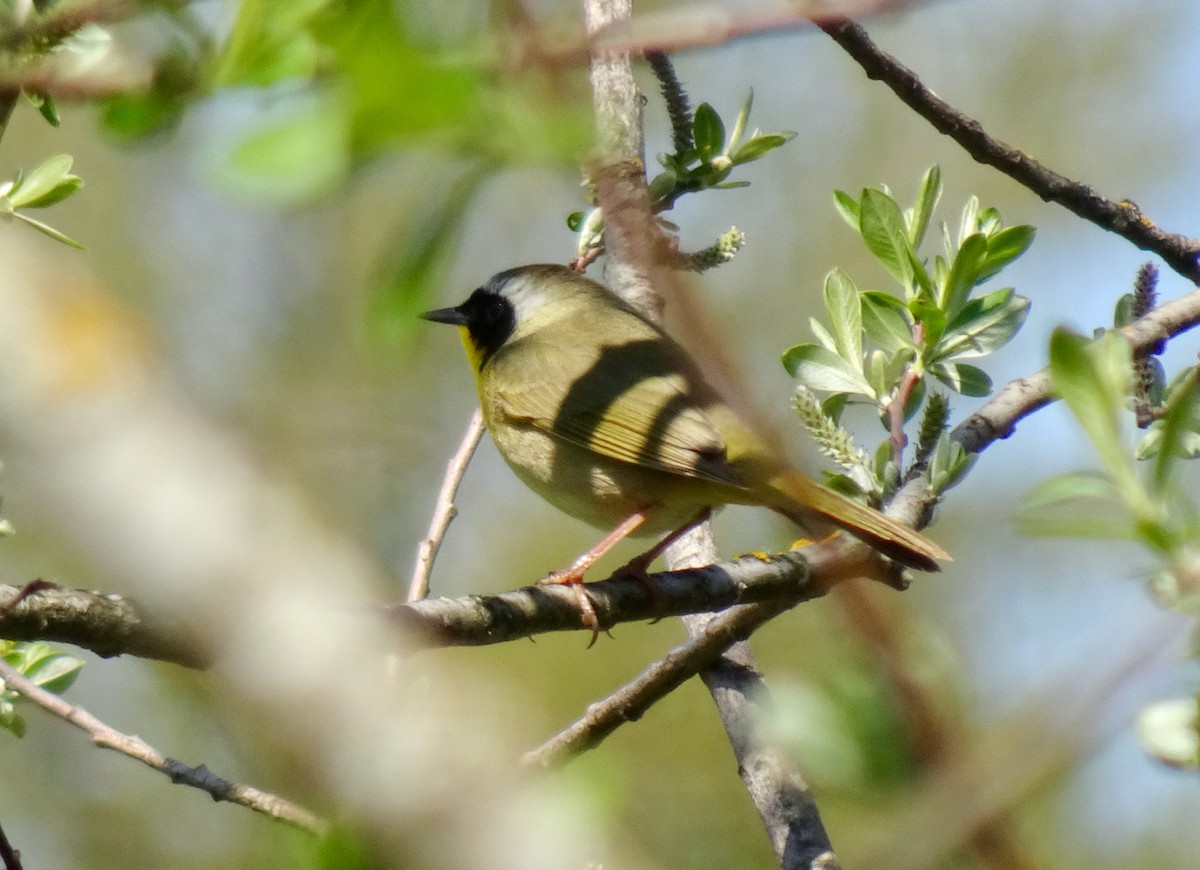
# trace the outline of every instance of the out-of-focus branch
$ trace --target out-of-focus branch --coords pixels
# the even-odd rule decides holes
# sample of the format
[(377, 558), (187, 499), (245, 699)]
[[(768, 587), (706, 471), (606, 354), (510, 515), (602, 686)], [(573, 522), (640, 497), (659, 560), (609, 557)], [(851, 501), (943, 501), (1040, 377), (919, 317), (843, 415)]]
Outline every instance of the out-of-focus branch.
[(862, 66), (868, 77), (883, 82), (907, 105), (942, 133), (951, 137), (977, 161), (995, 167), (1045, 200), (1062, 205), (1080, 217), (1121, 236), (1141, 249), (1155, 253), (1176, 271), (1193, 282), (1200, 281), (1200, 240), (1162, 231), (1130, 201), (1115, 202), (1105, 198), (1090, 187), (1051, 170), (1021, 151), (1002, 142), (988, 134), (977, 121), (948, 104), (923, 84), (915, 73), (876, 45), (861, 26), (848, 20), (818, 22), (819, 26)]
[(117, 731), (86, 710), (36, 685), (0, 658), (0, 680), (4, 685), (38, 706), (89, 734), (97, 747), (114, 750), (168, 776), (172, 782), (206, 791), (214, 800), (237, 804), (314, 834), (323, 834), (328, 825), (310, 811), (279, 796), (253, 787), (229, 782), (215, 775), (203, 765), (192, 767), (164, 755), (140, 738)]
[[(709, 667), (704, 676), (727, 733), (746, 786), (784, 870), (807, 870), (815, 866), (837, 866), (815, 802), (784, 752), (768, 739), (759, 721), (757, 701), (766, 697), (766, 690), (748, 646), (739, 643), (736, 655), (722, 652), (780, 610), (766, 607), (751, 609), (744, 631), (727, 636), (709, 633), (720, 619), (690, 618), (684, 622), (690, 638), (677, 661), (691, 664), (662, 667), (667, 676), (649, 675), (639, 688), (647, 704), (679, 685), (696, 668)], [(654, 320), (660, 320), (666, 301), (663, 290), (673, 284), (670, 249), (657, 225), (649, 199), (644, 170), (641, 103), (627, 53), (598, 47), (592, 54), (592, 87), (602, 154), (600, 166), (592, 173), (606, 226), (607, 275), (615, 292)], [(717, 552), (709, 525), (704, 523), (665, 551), (670, 568), (694, 567), (715, 561)], [(603, 27), (619, 26), (631, 20), (631, 0), (584, 0), (585, 28), (590, 36)], [(610, 719), (606, 725), (584, 725), (579, 730), (585, 740), (598, 740), (621, 722)], [(633, 708), (618, 709), (618, 719)]]
[(45, 583), (29, 596), (19, 587), (0, 585), (0, 637), (12, 640), (39, 640), (69, 643), (89, 650), (103, 657), (126, 655), (170, 662), (192, 668), (206, 668), (213, 662), (211, 652), (197, 633), (178, 620), (154, 615), (121, 595), (64, 588)]

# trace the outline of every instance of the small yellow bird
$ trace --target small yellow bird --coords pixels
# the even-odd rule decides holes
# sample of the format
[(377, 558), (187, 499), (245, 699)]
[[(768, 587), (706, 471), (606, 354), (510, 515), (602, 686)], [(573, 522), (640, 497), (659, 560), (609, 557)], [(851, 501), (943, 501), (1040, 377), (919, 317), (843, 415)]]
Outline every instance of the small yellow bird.
[(872, 509), (809, 480), (771, 450), (702, 377), (699, 368), (683, 348), (608, 289), (562, 265), (528, 265), (498, 273), (459, 306), (426, 312), (424, 319), (458, 326), (475, 378), (485, 423), (502, 457), (525, 484), (565, 513), (612, 532), (565, 570), (551, 574), (541, 582), (575, 584), (586, 624), (596, 629), (596, 617), (581, 586), (585, 570), (618, 542), (630, 534), (673, 533), (627, 566), (639, 576), (670, 541), (725, 504), (762, 505), (783, 515), (811, 534), (833, 523), (903, 565), (934, 572), (948, 555), (938, 544)]

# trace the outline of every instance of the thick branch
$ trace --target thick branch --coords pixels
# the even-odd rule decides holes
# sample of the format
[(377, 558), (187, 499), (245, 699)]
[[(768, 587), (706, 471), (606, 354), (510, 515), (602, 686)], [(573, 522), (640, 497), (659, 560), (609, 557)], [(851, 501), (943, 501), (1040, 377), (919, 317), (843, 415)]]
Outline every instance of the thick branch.
[(843, 20), (835, 22), (817, 22), (819, 26), (861, 65), (869, 78), (883, 82), (907, 105), (942, 133), (951, 137), (977, 161), (995, 167), (1045, 200), (1062, 205), (1080, 217), (1121, 236), (1141, 249), (1155, 253), (1176, 271), (1194, 282), (1200, 281), (1200, 241), (1180, 235), (1162, 231), (1130, 201), (1113, 202), (1086, 185), (1054, 172), (1024, 153), (990, 136), (977, 121), (952, 107), (924, 85), (914, 72), (875, 45), (862, 27), (851, 21)]
[[(808, 559), (799, 551), (766, 559), (747, 557), (706, 567), (650, 575), (658, 594), (652, 594), (645, 583), (634, 579), (615, 578), (587, 584), (587, 591), (602, 627), (635, 621), (722, 610), (734, 605), (783, 599), (808, 600), (823, 595), (828, 588), (810, 573)], [(418, 645), (443, 646), (480, 645), (500, 643), (549, 632), (581, 630), (577, 600), (571, 590), (558, 586), (533, 586), (495, 595), (471, 596), (456, 599), (436, 598), (394, 605), (388, 610)]]
[(41, 640), (67, 643), (87, 649), (103, 657), (133, 655), (142, 658), (166, 661), (192, 668), (205, 668), (212, 663), (211, 653), (194, 633), (177, 620), (150, 614), (131, 600), (118, 594), (102, 593), (44, 585), (28, 597), (20, 587), (0, 585), (0, 637), (12, 640)]

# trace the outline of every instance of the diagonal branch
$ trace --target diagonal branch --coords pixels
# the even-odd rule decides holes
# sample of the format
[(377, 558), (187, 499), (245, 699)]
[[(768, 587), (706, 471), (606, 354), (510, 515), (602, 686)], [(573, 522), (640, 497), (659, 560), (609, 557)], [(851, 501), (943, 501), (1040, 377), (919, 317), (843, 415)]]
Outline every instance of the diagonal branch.
[(1021, 151), (989, 135), (977, 121), (948, 104), (923, 84), (915, 73), (876, 45), (861, 26), (849, 19), (834, 22), (818, 21), (818, 25), (861, 65), (869, 78), (883, 82), (907, 105), (942, 133), (951, 137), (978, 162), (995, 167), (1043, 199), (1063, 206), (1078, 216), (1126, 239), (1141, 249), (1157, 254), (1173, 269), (1193, 282), (1200, 282), (1200, 240), (1161, 230), (1130, 201), (1115, 202), (1105, 198), (1090, 187), (1051, 170)]
[(326, 823), (306, 809), (283, 798), (253, 787), (229, 782), (215, 775), (203, 765), (194, 768), (159, 752), (139, 737), (122, 733), (112, 728), (87, 711), (40, 687), (22, 675), (4, 660), (0, 658), (0, 683), (40, 707), (89, 734), (96, 746), (114, 750), (136, 760), (169, 777), (173, 783), (188, 785), (208, 793), (214, 800), (234, 803), (264, 814), (310, 833), (321, 834), (326, 830)]

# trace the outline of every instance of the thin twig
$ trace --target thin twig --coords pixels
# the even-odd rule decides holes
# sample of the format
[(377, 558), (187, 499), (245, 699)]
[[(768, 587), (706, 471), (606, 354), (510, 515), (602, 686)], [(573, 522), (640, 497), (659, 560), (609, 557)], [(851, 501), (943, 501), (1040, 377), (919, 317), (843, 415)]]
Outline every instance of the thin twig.
[(1143, 250), (1154, 252), (1176, 271), (1193, 282), (1200, 281), (1200, 241), (1178, 234), (1164, 232), (1142, 214), (1136, 204), (1126, 200), (1115, 202), (1107, 199), (1088, 186), (1051, 170), (1021, 151), (990, 136), (976, 120), (959, 111), (937, 96), (923, 84), (914, 72), (874, 44), (864, 29), (852, 21), (843, 20), (835, 22), (819, 21), (818, 25), (861, 65), (869, 78), (883, 82), (908, 106), (940, 132), (951, 137), (978, 162), (995, 167), (1043, 199), (1063, 206), (1078, 216), (1124, 238)]
[(523, 757), (522, 766), (551, 768), (560, 766), (573, 757), (598, 745), (621, 725), (638, 719), (654, 704), (702, 670), (714, 663), (730, 645), (745, 638), (771, 618), (786, 609), (787, 605), (772, 603), (740, 606), (724, 612), (711, 621), (703, 635), (688, 640), (651, 665), (639, 676), (607, 697), (589, 706), (584, 716)]
[(0, 678), (6, 686), (38, 706), (88, 733), (97, 746), (114, 750), (143, 763), (169, 777), (173, 783), (188, 785), (208, 793), (214, 800), (235, 803), (313, 834), (324, 834), (328, 825), (310, 811), (279, 796), (248, 786), (231, 783), (216, 776), (203, 765), (194, 768), (163, 755), (140, 738), (117, 731), (87, 711), (40, 687), (22, 675), (12, 666), (0, 659)]
[(419, 545), (407, 598), (409, 602), (421, 600), (428, 595), (432, 567), (450, 524), (457, 513), (454, 500), (469, 463), (485, 429), (481, 409), (477, 407), (474, 411), (460, 444), (448, 464), (427, 535)]

